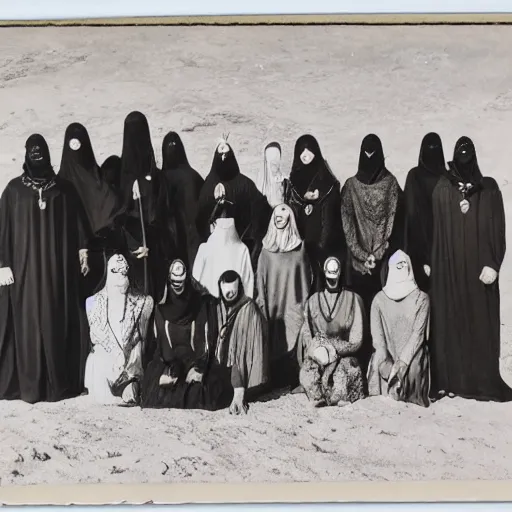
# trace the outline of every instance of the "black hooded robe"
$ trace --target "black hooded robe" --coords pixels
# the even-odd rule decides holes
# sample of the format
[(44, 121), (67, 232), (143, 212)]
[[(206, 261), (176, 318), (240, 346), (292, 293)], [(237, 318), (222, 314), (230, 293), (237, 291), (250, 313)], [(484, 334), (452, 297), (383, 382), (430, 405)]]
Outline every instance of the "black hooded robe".
[(241, 173), (232, 148), (228, 145), (229, 149), (224, 160), (216, 148), (211, 169), (201, 190), (196, 221), (201, 241), (205, 242), (210, 234), (210, 222), (217, 203), (214, 192), (218, 184), (222, 183), (225, 189), (225, 199), (234, 204), (232, 208), (236, 229), (243, 243), (247, 245), (251, 255), (251, 260), (254, 272), (257, 267), (257, 263), (261, 250), (263, 237), (265, 236), (272, 213), (272, 210), (266, 198), (258, 189), (253, 181)]
[[(3, 351), (14, 352), (19, 394), (14, 392), (14, 378), (6, 398), (15, 396), (27, 402), (57, 401), (79, 395), (83, 389), (81, 374), (81, 332), (79, 296), (80, 265), (78, 252), (88, 245), (80, 211), (80, 199), (71, 185), (53, 174), (48, 148), (42, 136), (34, 135), (27, 140), (27, 154), (36, 151), (41, 154), (44, 167), (33, 168), (27, 156), (23, 175), (10, 181), (3, 193), (0, 202), (0, 267), (11, 267), (15, 283), (2, 289), (2, 306), (5, 307), (7, 289), (9, 294), (9, 325), (3, 325), (1, 333), (4, 337), (0, 342)], [(13, 367), (0, 367), (0, 375), (13, 375)], [(13, 364), (6, 358), (3, 362)]]
[[(299, 230), (311, 259), (314, 273), (314, 280), (312, 292), (319, 291), (322, 287), (323, 264), (328, 256), (334, 256), (345, 262), (346, 249), (341, 220), (341, 202), (340, 183), (333, 174), (323, 156), (317, 140), (311, 135), (303, 135), (297, 141), (295, 145), (293, 164), (289, 179), (285, 182), (285, 202), (293, 209)], [(299, 159), (306, 148), (316, 156), (307, 166)], [(308, 192), (314, 192), (318, 189), (318, 199), (305, 199), (304, 195)]]
[[(166, 271), (176, 252), (176, 227), (169, 203), (168, 193), (163, 174), (157, 169), (147, 119), (141, 112), (132, 112), (125, 120), (120, 179), (120, 193), (123, 199), (123, 219), (121, 228), (126, 245), (129, 250), (129, 263), (134, 272), (134, 288), (148, 294), (156, 301), (162, 296), (165, 285)], [(147, 258), (137, 258), (133, 253), (144, 243), (139, 201), (134, 199), (133, 190), (135, 180), (138, 181), (141, 197), (144, 230), (149, 254)], [(143, 290), (146, 283), (147, 290)]]
[(418, 166), (410, 170), (407, 177), (404, 189), (406, 216), (406, 233), (405, 252), (410, 255), (417, 284), (422, 291), (429, 292), (429, 276), (425, 273), (424, 266), (431, 266), (430, 260), (432, 245), (432, 194), (440, 178), (446, 174), (446, 166), (441, 138), (435, 133), (429, 133), (424, 137), (421, 145)]
[(73, 184), (81, 200), (86, 217), (87, 228), (91, 235), (89, 243), (89, 264), (90, 272), (82, 280), (82, 295), (84, 300), (95, 293), (99, 284), (103, 277), (106, 267), (104, 251), (109, 242), (116, 217), (120, 213), (121, 205), (116, 195), (107, 182), (102, 178), (99, 167), (96, 161), (89, 135), (85, 127), (78, 123), (72, 123), (65, 131), (63, 152), (58, 176)]
[[(381, 288), (380, 274), (383, 261), (397, 250), (403, 248), (404, 241), (405, 213), (403, 193), (395, 177), (386, 169), (381, 141), (375, 134), (369, 134), (362, 140), (358, 169), (356, 175), (346, 181), (341, 194), (342, 208), (342, 219), (347, 245), (346, 278), (347, 286), (359, 295), (363, 300), (366, 317), (366, 334), (358, 356), (364, 375), (368, 366), (372, 351), (371, 335), (368, 328), (371, 305), (374, 298)], [(367, 251), (366, 246), (370, 240), (377, 245), (375, 252), (381, 257), (376, 259), (375, 266), (370, 273), (363, 273), (354, 267), (361, 267), (362, 263), (357, 256)], [(381, 227), (389, 222), (389, 236), (381, 237), (382, 233), (376, 234), (376, 225)]]
[[(214, 411), (228, 407), (233, 397), (233, 390), (231, 384), (231, 375), (228, 369), (222, 368), (215, 359), (215, 353), (218, 334), (217, 311), (217, 302), (211, 295), (203, 295), (193, 287), (192, 281), (188, 277), (182, 295), (177, 296), (169, 285), (167, 286), (165, 302), (157, 306), (155, 313), (156, 348), (153, 359), (146, 368), (141, 389), (141, 407), (148, 408), (200, 409)], [(165, 371), (178, 378), (177, 383), (170, 387), (163, 387), (159, 385), (160, 378)], [(203, 374), (202, 382), (187, 383), (186, 378), (191, 367)]]
[(163, 162), (162, 168), (167, 184), (171, 203), (177, 216), (178, 236), (178, 249), (182, 254), (177, 254), (185, 259), (186, 268), (192, 268), (201, 240), (198, 233), (196, 223), (198, 203), (204, 181), (200, 174), (189, 165), (184, 146), (177, 132), (169, 132), (163, 140), (162, 151)]
[[(479, 278), (485, 265), (499, 272), (505, 253), (505, 216), (502, 195), (496, 181), (491, 178), (483, 178), (479, 170), (473, 143), (466, 137), (462, 137), (457, 143), (449, 177), (442, 177), (435, 188), (432, 199), (433, 209), (433, 235), (431, 285), (430, 295), (432, 312), (430, 337), (432, 380), (432, 396), (441, 391), (468, 398), (502, 401), (512, 399), (511, 391), (501, 378), (499, 366), (500, 348), (500, 309), (499, 276), (493, 284), (485, 285)], [(460, 203), (464, 197), (459, 188), (458, 182), (471, 183), (473, 193), (465, 194), (470, 206), (466, 214), (462, 213)], [(460, 163), (462, 151), (470, 153), (471, 162)]]

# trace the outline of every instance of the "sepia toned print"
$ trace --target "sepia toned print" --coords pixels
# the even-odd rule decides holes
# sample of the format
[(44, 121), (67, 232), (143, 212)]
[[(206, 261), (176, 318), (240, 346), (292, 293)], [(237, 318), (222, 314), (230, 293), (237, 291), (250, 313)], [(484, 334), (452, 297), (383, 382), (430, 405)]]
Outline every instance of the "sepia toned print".
[[(510, 27), (411, 27), (276, 27), (4, 28), (0, 52), (0, 163), (2, 167), (0, 341), (1, 427), (1, 485), (86, 483), (283, 482), (502, 480), (510, 477), (510, 326), (510, 266), (505, 244), (509, 205), (507, 136), (512, 114), (509, 69)], [(418, 156), (424, 146), (444, 149), (435, 164)], [(98, 393), (84, 390), (88, 379), (101, 384)]]

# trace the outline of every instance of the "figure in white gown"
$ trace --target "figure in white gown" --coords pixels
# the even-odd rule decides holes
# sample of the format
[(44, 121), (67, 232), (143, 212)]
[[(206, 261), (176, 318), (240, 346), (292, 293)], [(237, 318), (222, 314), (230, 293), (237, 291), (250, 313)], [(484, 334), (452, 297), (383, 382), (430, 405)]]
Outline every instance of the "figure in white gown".
[(153, 310), (153, 300), (150, 296), (136, 295), (131, 292), (128, 274), (129, 265), (123, 255), (115, 254), (108, 260), (106, 283), (103, 289), (86, 301), (86, 309), (90, 330), (90, 336), (93, 347), (87, 359), (85, 377), (85, 386), (94, 401), (104, 404), (123, 403), (134, 404), (138, 403), (139, 393), (139, 383), (142, 377), (142, 351), (148, 328), (149, 321)]

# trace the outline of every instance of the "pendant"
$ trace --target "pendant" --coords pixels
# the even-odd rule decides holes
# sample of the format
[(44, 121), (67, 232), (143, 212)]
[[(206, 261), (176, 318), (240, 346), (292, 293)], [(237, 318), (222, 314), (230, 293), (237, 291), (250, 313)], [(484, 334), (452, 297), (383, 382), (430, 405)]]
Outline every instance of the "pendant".
[(38, 202), (39, 207), (41, 210), (45, 210), (46, 208), (46, 201), (45, 201), (41, 199), (39, 199)]
[(308, 216), (312, 213), (313, 209), (313, 206), (309, 204), (304, 208), (306, 209), (304, 209), (307, 216)]
[(470, 204), (468, 200), (466, 199), (465, 199), (460, 202), (460, 208), (462, 213), (465, 214), (467, 213), (470, 207)]

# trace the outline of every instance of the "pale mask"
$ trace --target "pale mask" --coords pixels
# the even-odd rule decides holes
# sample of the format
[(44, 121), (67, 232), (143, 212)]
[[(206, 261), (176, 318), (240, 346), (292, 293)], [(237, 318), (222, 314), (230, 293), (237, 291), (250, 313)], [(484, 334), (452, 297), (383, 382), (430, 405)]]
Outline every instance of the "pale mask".
[(221, 153), (221, 159), (224, 161), (226, 158), (227, 153), (230, 151), (229, 145), (225, 142), (223, 140), (217, 147), (217, 151), (220, 155)]
[(389, 259), (389, 275), (392, 283), (400, 283), (408, 280), (410, 271), (409, 264), (405, 255), (402, 251), (398, 251)]
[(271, 175), (277, 179), (281, 177), (280, 167), (281, 159), (281, 153), (277, 147), (270, 147), (266, 150), (265, 154), (267, 165)]
[(222, 295), (223, 299), (229, 304), (233, 303), (238, 298), (239, 290), (239, 284), (240, 282), (238, 278), (233, 282), (220, 282), (220, 288)]
[(169, 275), (169, 280), (171, 288), (176, 295), (182, 294), (185, 288), (186, 275), (186, 270), (184, 265), (182, 261), (177, 260), (171, 265)]
[(128, 274), (129, 266), (126, 259), (121, 254), (115, 254), (109, 259), (107, 269), (107, 279), (109, 286), (112, 286), (122, 288), (126, 288), (128, 284)]
[(337, 258), (332, 257), (327, 259), (324, 266), (324, 273), (326, 280), (327, 288), (331, 290), (337, 288), (340, 279), (341, 271), (341, 264)]
[(314, 160), (315, 156), (308, 148), (304, 149), (300, 156), (301, 161), (304, 165), (308, 165)]
[(276, 227), (281, 230), (286, 228), (289, 222), (290, 218), (290, 211), (286, 207), (282, 206), (275, 209), (274, 218), (274, 222)]

